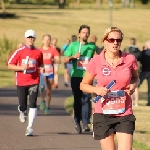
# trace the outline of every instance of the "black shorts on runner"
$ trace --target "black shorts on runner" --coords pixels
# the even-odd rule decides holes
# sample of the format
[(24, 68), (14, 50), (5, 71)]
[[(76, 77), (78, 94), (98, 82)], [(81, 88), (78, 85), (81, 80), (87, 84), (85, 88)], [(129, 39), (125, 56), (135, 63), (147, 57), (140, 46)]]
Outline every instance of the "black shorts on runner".
[(93, 114), (93, 136), (95, 140), (99, 140), (104, 139), (110, 135), (114, 133), (115, 134), (116, 132), (120, 132), (129, 134), (133, 135), (135, 128), (135, 120), (136, 120), (135, 116), (131, 114), (132, 115), (122, 116), (113, 116), (105, 114), (104, 114), (97, 113)]

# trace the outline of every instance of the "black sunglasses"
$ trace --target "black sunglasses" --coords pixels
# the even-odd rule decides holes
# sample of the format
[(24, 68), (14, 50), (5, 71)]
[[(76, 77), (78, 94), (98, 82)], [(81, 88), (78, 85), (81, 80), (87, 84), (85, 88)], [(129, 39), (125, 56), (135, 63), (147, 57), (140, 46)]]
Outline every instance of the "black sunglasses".
[(28, 36), (30, 37), (26, 37), (29, 38), (35, 38), (31, 36)]
[(122, 39), (115, 39), (111, 38), (106, 40), (110, 43), (114, 43), (116, 40), (117, 43), (121, 43), (122, 41)]

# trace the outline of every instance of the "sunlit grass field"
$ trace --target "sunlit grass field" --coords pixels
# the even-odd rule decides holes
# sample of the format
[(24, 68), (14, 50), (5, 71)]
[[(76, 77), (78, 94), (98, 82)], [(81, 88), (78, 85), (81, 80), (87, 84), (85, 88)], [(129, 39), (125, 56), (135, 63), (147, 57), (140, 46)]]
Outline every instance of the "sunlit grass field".
[[(4, 34), (7, 38), (17, 40), (19, 44), (19, 42), (24, 42), (24, 32), (28, 29), (34, 29), (37, 34), (37, 38), (35, 44), (38, 48), (42, 43), (42, 36), (47, 33), (54, 37), (58, 37), (58, 46), (61, 47), (64, 43), (66, 38), (70, 38), (72, 34), (78, 34), (78, 30), (80, 25), (84, 24), (88, 24), (91, 28), (91, 35), (95, 34), (98, 38), (97, 46), (102, 46), (101, 39), (103, 35), (105, 29), (110, 26), (110, 14), (109, 7), (104, 6), (106, 8), (98, 9), (63, 9), (65, 10), (56, 9), (8, 9), (7, 12), (14, 12), (18, 18), (12, 19), (0, 19), (0, 32), (1, 30), (0, 38), (3, 38)], [(127, 8), (123, 9), (119, 8), (114, 8), (112, 15), (112, 25), (119, 27), (123, 31), (124, 35), (124, 39), (122, 43), (122, 49), (129, 45), (129, 38), (134, 37), (137, 39), (137, 45), (141, 50), (145, 41), (149, 39), (149, 33), (148, 25), (150, 24), (149, 13), (150, 13), (149, 9), (145, 9), (133, 8), (135, 9)]]

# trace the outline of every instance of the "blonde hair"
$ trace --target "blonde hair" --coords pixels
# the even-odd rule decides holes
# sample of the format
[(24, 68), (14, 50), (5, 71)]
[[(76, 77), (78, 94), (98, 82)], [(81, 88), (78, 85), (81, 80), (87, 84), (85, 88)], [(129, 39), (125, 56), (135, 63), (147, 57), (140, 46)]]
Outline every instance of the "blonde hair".
[(46, 36), (50, 38), (51, 40), (51, 36), (49, 34), (45, 34), (44, 36), (43, 34), (43, 40), (45, 36), (46, 38)]
[(109, 33), (114, 32), (119, 32), (121, 35), (122, 40), (124, 36), (124, 35), (120, 29), (116, 27), (110, 27), (106, 29), (104, 33), (103, 37), (101, 41), (104, 42), (104, 40), (106, 40), (109, 34)]

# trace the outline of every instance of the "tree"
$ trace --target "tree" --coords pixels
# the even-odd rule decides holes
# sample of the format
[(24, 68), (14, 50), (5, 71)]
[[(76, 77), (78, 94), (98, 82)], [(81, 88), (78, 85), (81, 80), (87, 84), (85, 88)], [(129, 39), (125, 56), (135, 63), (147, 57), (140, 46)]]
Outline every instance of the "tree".
[(76, 3), (78, 7), (80, 4), (80, 0), (77, 0)]
[(6, 11), (5, 6), (4, 0), (0, 0), (2, 11), (3, 12), (5, 12)]
[(103, 0), (96, 0), (96, 4), (97, 8), (100, 8), (102, 1)]

